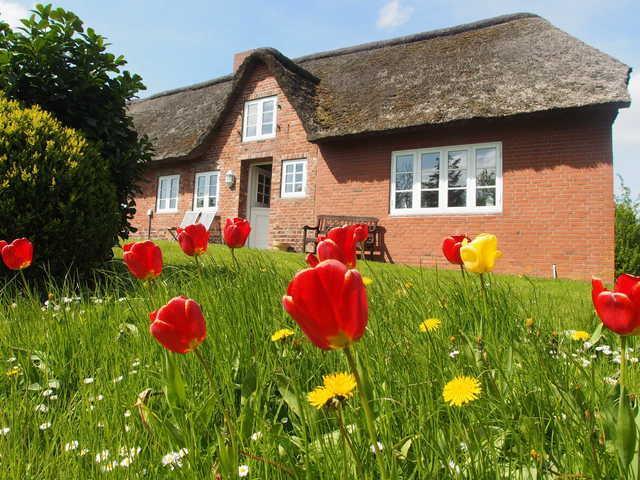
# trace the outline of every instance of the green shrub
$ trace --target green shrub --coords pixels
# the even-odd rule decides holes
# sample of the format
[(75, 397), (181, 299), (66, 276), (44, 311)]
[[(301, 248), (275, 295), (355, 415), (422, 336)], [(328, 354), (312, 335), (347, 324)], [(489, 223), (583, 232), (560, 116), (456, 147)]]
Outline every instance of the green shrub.
[(639, 203), (631, 198), (631, 193), (629, 188), (622, 184), (622, 193), (616, 200), (616, 217), (615, 228), (616, 246), (615, 261), (616, 275), (627, 273), (636, 275), (640, 275), (640, 214)]
[[(88, 143), (81, 134), (72, 129), (64, 127), (50, 114), (37, 107), (24, 108), (17, 102), (0, 97), (0, 239), (10, 240), (24, 236), (35, 242), (35, 264), (47, 266), (53, 275), (65, 274), (71, 267), (81, 273), (86, 273), (109, 258), (118, 233), (119, 215), (116, 193), (106, 166), (97, 150)], [(0, 275), (7, 275), (8, 271), (0, 266)], [(36, 274), (39, 269), (31, 267), (28, 273)]]

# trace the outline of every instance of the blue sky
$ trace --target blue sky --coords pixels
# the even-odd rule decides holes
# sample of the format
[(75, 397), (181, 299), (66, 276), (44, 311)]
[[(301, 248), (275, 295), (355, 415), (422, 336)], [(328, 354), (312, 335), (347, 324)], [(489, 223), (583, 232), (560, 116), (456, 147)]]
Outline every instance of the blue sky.
[[(640, 3), (636, 0), (527, 1), (487, 0), (435, 1), (403, 0), (320, 0), (222, 1), (184, 0), (180, 2), (157, 0), (61, 0), (53, 4), (74, 11), (90, 26), (110, 40), (113, 53), (126, 55), (130, 70), (143, 76), (148, 89), (143, 95), (183, 86), (230, 73), (233, 53), (263, 46), (275, 47), (290, 57), (454, 25), (502, 14), (527, 11), (539, 14), (569, 33), (628, 64), (638, 71), (631, 79), (630, 91), (637, 104), (621, 112), (614, 126), (614, 163), (616, 171), (637, 196), (640, 192)], [(0, 1), (0, 14), (13, 25), (35, 2), (20, 0)]]

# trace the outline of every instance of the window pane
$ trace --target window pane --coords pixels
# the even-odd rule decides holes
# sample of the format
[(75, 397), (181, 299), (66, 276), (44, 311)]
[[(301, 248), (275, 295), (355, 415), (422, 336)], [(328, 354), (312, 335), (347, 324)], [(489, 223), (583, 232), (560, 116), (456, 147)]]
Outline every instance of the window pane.
[(262, 121), (263, 125), (269, 123), (273, 123), (273, 111), (265, 112), (267, 111), (263, 112)]
[(208, 207), (214, 207), (216, 206), (217, 198), (214, 196), (210, 196), (208, 200)]
[(411, 190), (413, 183), (413, 173), (400, 173), (396, 175), (396, 190)]
[(290, 163), (285, 166), (285, 172), (288, 173), (293, 173), (294, 171), (294, 164), (293, 164)]
[(295, 189), (294, 187), (295, 192), (302, 192), (303, 188), (302, 189), (302, 185), (301, 183), (297, 183), (296, 185), (295, 183)]
[(422, 170), (422, 189), (433, 188), (438, 188), (439, 184), (439, 170)]
[(412, 208), (412, 192), (397, 192), (395, 196), (395, 208), (397, 209)]
[(293, 190), (293, 185), (290, 183), (286, 183), (285, 186), (285, 193), (291, 193)]
[(199, 176), (197, 182), (197, 196), (204, 196), (205, 188), (205, 184), (206, 178), (203, 176)]
[(462, 189), (456, 190), (448, 190), (448, 207), (466, 207), (466, 190)]
[(396, 172), (413, 172), (413, 155), (401, 155), (396, 157)]
[(274, 109), (274, 100), (263, 101), (263, 114), (270, 113), (272, 113)]
[(467, 170), (449, 170), (448, 175), (448, 183), (449, 187), (465, 187), (467, 184)]
[(289, 183), (293, 182), (293, 174), (286, 174), (285, 177), (285, 183)]
[(175, 209), (176, 207), (176, 198), (171, 198), (169, 202), (169, 208), (171, 209)]
[(209, 178), (209, 195), (212, 196), (216, 196), (217, 194), (217, 179), (218, 179), (217, 175), (211, 175)]
[(273, 133), (273, 125), (272, 123), (268, 123), (268, 124), (263, 123), (262, 126), (262, 133), (263, 135), (267, 135)]
[(295, 182), (297, 183), (301, 183), (303, 179), (303, 174), (301, 173), (296, 173), (295, 176)]
[(479, 170), (485, 168), (496, 168), (496, 164), (497, 154), (495, 146), (490, 148), (481, 148), (476, 150), (476, 168)]
[(421, 168), (424, 170), (439, 170), (440, 164), (440, 156), (439, 152), (428, 153), (422, 154), (421, 159)]
[(433, 208), (438, 207), (439, 192), (437, 190), (433, 191), (421, 191), (421, 208)]
[(467, 153), (466, 149), (461, 151), (452, 151), (448, 152), (448, 169), (466, 169), (467, 161)]
[[(178, 180), (177, 178), (173, 178), (171, 179), (170, 198), (172, 198), (173, 199), (177, 197), (178, 185)], [(175, 207), (170, 207), (173, 208)]]
[(257, 127), (255, 125), (251, 126), (248, 125), (247, 128), (246, 135), (247, 137), (251, 137), (256, 136)]
[(298, 172), (303, 172), (304, 163), (298, 163), (296, 164), (295, 165), (295, 171)]
[(158, 208), (160, 210), (162, 210), (166, 208), (166, 200), (164, 198), (160, 198)]
[(204, 199), (202, 198), (197, 198), (196, 203), (196, 207), (199, 208), (203, 208), (204, 206)]
[(479, 169), (477, 175), (477, 186), (494, 186), (496, 183), (496, 169)]
[(167, 182), (166, 180), (162, 180), (160, 181), (159, 194), (159, 198), (161, 199), (165, 199), (167, 195)]
[(496, 194), (495, 188), (484, 188), (476, 190), (476, 206), (495, 206)]

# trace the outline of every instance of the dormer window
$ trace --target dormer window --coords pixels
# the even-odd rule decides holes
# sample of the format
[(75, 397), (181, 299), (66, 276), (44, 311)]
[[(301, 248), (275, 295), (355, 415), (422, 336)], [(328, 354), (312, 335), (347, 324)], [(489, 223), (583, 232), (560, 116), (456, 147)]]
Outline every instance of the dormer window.
[(243, 141), (249, 141), (266, 139), (275, 137), (276, 129), (277, 97), (274, 96), (246, 102), (244, 108)]

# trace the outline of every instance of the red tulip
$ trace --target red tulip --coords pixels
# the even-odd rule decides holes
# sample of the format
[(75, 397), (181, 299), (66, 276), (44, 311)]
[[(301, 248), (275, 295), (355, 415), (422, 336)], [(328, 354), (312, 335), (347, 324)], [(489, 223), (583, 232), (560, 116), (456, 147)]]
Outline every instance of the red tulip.
[(618, 277), (613, 292), (605, 289), (602, 281), (598, 278), (594, 277), (592, 280), (592, 299), (596, 312), (606, 328), (621, 335), (640, 335), (640, 277), (624, 274)]
[(129, 270), (133, 276), (141, 280), (147, 280), (155, 278), (161, 274), (163, 265), (162, 256), (162, 252), (158, 246), (151, 241), (145, 241), (126, 244), (123, 247), (124, 252), (123, 259)]
[(193, 300), (180, 296), (172, 299), (164, 306), (148, 315), (151, 321), (150, 332), (164, 347), (173, 352), (184, 354), (192, 351), (200, 345), (206, 337), (206, 327), (205, 320), (199, 305)]
[(463, 241), (471, 242), (471, 240), (468, 236), (464, 235), (452, 235), (447, 237), (443, 241), (442, 246), (442, 250), (445, 257), (450, 263), (458, 265), (465, 265), (461, 258), (460, 251)]
[(223, 231), (223, 238), (226, 245), (230, 248), (240, 248), (244, 246), (250, 233), (251, 229), (250, 223), (246, 219), (236, 218), (233, 219), (227, 218)]
[(303, 331), (315, 345), (323, 349), (336, 349), (343, 348), (360, 339), (364, 333), (368, 318), (368, 309), (366, 291), (360, 274), (355, 270), (349, 270), (342, 262), (331, 259), (320, 262), (316, 267), (303, 270), (297, 273), (289, 285), (287, 292), (282, 301), (284, 308), (299, 325)]
[(189, 256), (198, 256), (204, 254), (207, 250), (210, 234), (207, 230), (204, 225), (198, 223), (190, 225), (183, 229), (179, 228), (177, 229), (179, 245), (184, 253)]
[(357, 224), (340, 227), (336, 227), (330, 230), (327, 235), (318, 237), (319, 242), (317, 248), (317, 257), (311, 254), (307, 256), (306, 262), (311, 266), (316, 266), (319, 262), (330, 259), (335, 259), (345, 264), (349, 268), (355, 268), (356, 264), (356, 249), (357, 243), (365, 241), (368, 235), (368, 227), (363, 224)]
[(0, 252), (5, 265), (12, 270), (21, 270), (30, 266), (33, 260), (33, 245), (27, 238), (19, 238), (9, 244), (5, 241), (0, 241)]

